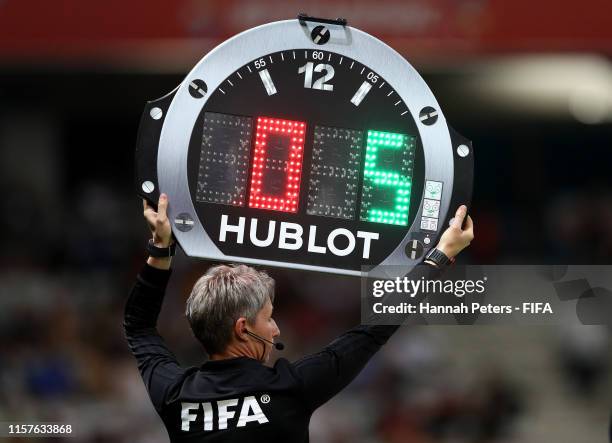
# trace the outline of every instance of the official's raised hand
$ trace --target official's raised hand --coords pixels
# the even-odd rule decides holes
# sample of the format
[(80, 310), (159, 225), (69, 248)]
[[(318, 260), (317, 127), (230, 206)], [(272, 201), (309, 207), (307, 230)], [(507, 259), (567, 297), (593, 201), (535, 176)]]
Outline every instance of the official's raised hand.
[(151, 231), (154, 245), (158, 247), (168, 247), (173, 241), (170, 223), (167, 216), (168, 198), (166, 194), (162, 193), (159, 198), (157, 213), (153, 207), (149, 205), (147, 201), (143, 198), (143, 213)]
[[(472, 219), (467, 213), (467, 208), (465, 205), (461, 205), (457, 210), (454, 217), (451, 220), (450, 224), (441, 237), (437, 247), (441, 251), (445, 253), (450, 258), (454, 257), (460, 252), (467, 247), (474, 238), (473, 223)], [(465, 226), (463, 229), (462, 227), (465, 219)]]

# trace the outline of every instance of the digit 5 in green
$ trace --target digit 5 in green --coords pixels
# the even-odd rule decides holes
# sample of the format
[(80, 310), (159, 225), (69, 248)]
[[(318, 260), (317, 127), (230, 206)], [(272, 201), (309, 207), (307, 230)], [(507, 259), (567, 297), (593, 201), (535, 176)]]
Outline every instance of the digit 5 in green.
[(404, 134), (368, 130), (361, 201), (360, 220), (365, 221), (404, 226), (408, 225), (408, 220), (412, 179), (412, 171), (415, 148), (415, 137)]

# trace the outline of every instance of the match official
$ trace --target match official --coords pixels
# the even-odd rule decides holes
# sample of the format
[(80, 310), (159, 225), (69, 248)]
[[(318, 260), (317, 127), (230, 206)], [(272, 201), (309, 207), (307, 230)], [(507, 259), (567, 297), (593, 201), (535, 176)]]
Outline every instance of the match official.
[[(272, 367), (265, 366), (273, 348), (282, 349), (282, 345), (274, 341), (281, 333), (273, 318), (274, 282), (267, 274), (244, 265), (222, 265), (211, 267), (195, 284), (186, 305), (186, 315), (194, 334), (211, 358), (199, 367), (182, 368), (157, 331), (156, 325), (171, 272), (172, 238), (170, 224), (167, 217), (168, 197), (161, 194), (157, 212), (144, 201), (144, 215), (152, 233), (151, 247), (167, 251), (169, 256), (161, 258), (150, 256), (138, 276), (126, 305), (124, 325), (127, 340), (154, 406), (163, 421), (172, 442), (309, 442), (308, 426), (312, 413), (348, 385), (399, 326), (358, 326), (341, 335), (319, 352), (294, 362), (280, 357)], [(436, 248), (450, 259), (468, 246), (473, 237), (473, 224), (469, 215), (462, 229), (467, 209), (462, 205), (457, 211), (451, 225), (443, 234)], [(439, 277), (443, 264), (426, 260), (424, 265), (416, 267), (408, 276), (413, 279)]]

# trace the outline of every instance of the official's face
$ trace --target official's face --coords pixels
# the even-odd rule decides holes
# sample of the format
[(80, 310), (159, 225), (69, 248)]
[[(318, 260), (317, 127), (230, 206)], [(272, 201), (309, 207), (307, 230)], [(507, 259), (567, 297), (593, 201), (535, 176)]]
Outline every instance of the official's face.
[[(273, 311), (273, 306), (269, 299), (257, 315), (255, 323), (252, 327), (253, 332), (270, 341), (274, 341), (274, 338), (280, 336), (280, 331), (276, 323), (272, 317)], [(273, 346), (269, 344), (265, 344), (265, 352), (264, 361), (268, 361)], [(263, 346), (263, 342), (257, 341), (259, 343)]]

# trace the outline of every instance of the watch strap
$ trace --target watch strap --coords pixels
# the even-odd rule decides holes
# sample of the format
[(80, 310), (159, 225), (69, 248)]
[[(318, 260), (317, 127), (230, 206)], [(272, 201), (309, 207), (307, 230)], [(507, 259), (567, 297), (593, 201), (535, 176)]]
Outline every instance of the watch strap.
[(176, 242), (171, 243), (168, 247), (164, 248), (155, 246), (152, 239), (149, 239), (147, 244), (146, 249), (149, 255), (149, 256), (159, 258), (171, 257), (175, 255), (176, 249)]
[(426, 256), (425, 259), (433, 262), (440, 268), (445, 266), (454, 261), (437, 248), (432, 248)]

